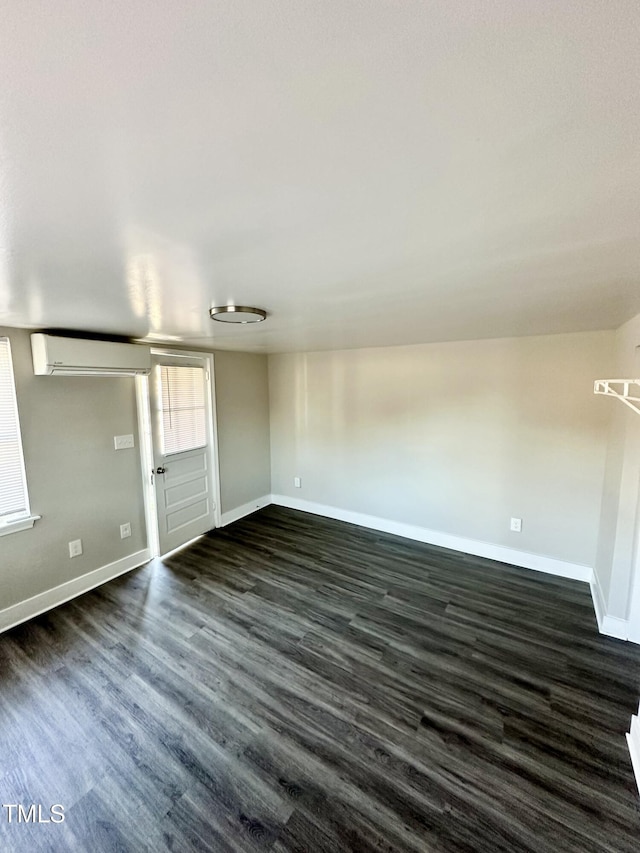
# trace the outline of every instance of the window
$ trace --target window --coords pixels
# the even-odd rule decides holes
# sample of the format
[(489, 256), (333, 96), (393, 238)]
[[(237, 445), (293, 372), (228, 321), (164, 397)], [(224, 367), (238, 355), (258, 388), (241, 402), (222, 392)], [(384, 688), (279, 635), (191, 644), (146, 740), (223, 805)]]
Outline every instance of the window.
[(162, 447), (161, 451), (163, 455), (167, 455), (203, 447), (207, 445), (205, 384), (204, 369), (197, 367), (159, 365), (161, 394), (158, 395), (161, 408), (160, 419)]
[(34, 525), (30, 512), (26, 481), (11, 355), (10, 344), (8, 338), (0, 337), (0, 535)]

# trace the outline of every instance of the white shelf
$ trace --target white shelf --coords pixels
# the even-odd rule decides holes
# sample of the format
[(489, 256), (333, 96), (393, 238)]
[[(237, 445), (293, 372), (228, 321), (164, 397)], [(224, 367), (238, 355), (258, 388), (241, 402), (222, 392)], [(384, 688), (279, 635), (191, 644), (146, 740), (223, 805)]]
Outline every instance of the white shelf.
[(640, 415), (640, 379), (610, 379), (608, 380), (596, 380), (594, 384), (594, 393), (613, 397), (620, 400)]

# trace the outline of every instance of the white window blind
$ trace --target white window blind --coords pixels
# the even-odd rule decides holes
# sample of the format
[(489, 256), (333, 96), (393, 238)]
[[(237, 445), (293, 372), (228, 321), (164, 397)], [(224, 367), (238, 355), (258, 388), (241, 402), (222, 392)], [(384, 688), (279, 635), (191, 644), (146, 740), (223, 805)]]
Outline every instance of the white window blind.
[(206, 446), (206, 407), (204, 370), (199, 367), (160, 365), (160, 388), (161, 392), (158, 396), (161, 408), (160, 420), (163, 456)]
[(10, 347), (10, 341), (6, 338), (0, 337), (0, 523), (5, 524), (14, 520), (26, 517), (30, 515), (25, 473)]

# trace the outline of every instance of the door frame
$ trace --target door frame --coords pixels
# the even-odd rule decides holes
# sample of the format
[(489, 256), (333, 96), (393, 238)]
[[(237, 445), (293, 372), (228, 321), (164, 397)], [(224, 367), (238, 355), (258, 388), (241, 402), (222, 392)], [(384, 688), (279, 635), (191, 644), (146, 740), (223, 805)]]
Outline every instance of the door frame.
[(628, 639), (633, 642), (640, 644), (640, 560), (636, 557), (631, 587), (631, 600), (629, 613), (628, 632)]
[(627, 616), (628, 620), (627, 625), (627, 639), (633, 642), (640, 644), (640, 489), (639, 487), (638, 500), (636, 507), (636, 516), (634, 536), (634, 543), (632, 561), (632, 569), (629, 587), (629, 604)]
[[(631, 576), (629, 587), (629, 603), (627, 615), (628, 620), (627, 627), (627, 639), (640, 645), (640, 477), (637, 476), (638, 496), (636, 507)], [(634, 461), (638, 461), (640, 457), (638, 430), (639, 425), (636, 419), (633, 424), (627, 424), (627, 429), (634, 429), (633, 439), (634, 443)], [(640, 346), (636, 346), (634, 352), (634, 375), (640, 370)], [(628, 447), (625, 443), (625, 453)]]
[[(160, 557), (160, 550), (156, 495), (151, 473), (154, 467), (154, 461), (150, 396), (150, 376), (137, 376), (135, 380), (142, 476), (142, 484), (148, 546), (151, 558)], [(208, 352), (151, 347), (151, 355), (175, 358), (194, 358), (201, 359), (205, 364), (205, 373), (207, 408), (208, 460), (212, 474), (211, 479), (212, 497), (215, 504), (214, 513), (215, 528), (221, 527), (220, 482), (217, 417), (215, 388), (214, 353)]]

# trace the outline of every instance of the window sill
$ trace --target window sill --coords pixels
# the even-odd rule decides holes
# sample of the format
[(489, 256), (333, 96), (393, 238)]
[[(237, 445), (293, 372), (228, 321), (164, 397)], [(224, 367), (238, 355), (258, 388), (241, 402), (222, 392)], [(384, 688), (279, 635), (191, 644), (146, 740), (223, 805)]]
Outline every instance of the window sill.
[(13, 533), (28, 529), (33, 527), (35, 522), (41, 518), (41, 516), (34, 515), (25, 518), (17, 519), (13, 521), (5, 523), (0, 523), (0, 537)]

